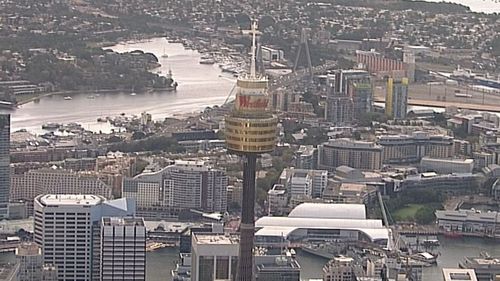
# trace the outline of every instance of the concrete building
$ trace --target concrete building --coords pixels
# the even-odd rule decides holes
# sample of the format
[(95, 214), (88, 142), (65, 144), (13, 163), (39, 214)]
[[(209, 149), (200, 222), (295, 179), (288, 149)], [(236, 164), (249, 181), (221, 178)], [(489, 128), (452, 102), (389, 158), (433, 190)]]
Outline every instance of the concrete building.
[(25, 242), (20, 244), (16, 249), (16, 258), (19, 265), (17, 272), (17, 281), (57, 281), (57, 275), (51, 273), (54, 273), (55, 269), (53, 266), (45, 266), (43, 260), (41, 248), (37, 244), (29, 242)]
[(355, 280), (354, 260), (350, 257), (338, 256), (340, 257), (335, 257), (326, 264), (323, 268), (323, 281), (351, 281)]
[(8, 210), (9, 197), (10, 183), (10, 114), (0, 114), (0, 219), (9, 219)]
[(353, 117), (354, 106), (352, 98), (347, 96), (341, 96), (337, 95), (333, 96), (328, 95), (327, 97), (325, 109), (325, 119), (330, 122), (336, 125), (348, 125), (352, 123), (354, 116)]
[(295, 167), (299, 169), (309, 169), (309, 170), (318, 168), (317, 167), (318, 153), (318, 149), (311, 145), (301, 145), (298, 150), (294, 153), (295, 163)]
[(382, 157), (383, 147), (372, 142), (357, 141), (345, 138), (343, 139), (337, 139), (324, 143), (318, 147), (319, 164), (318, 168), (330, 171), (334, 171), (335, 168), (339, 166), (347, 166), (358, 169), (369, 170), (380, 170), (382, 167)]
[(387, 135), (379, 136), (377, 142), (379, 145), (383, 147), (383, 163), (394, 164), (415, 163), (420, 161), (425, 156), (437, 158), (447, 158), (455, 155), (454, 146), (454, 140), (452, 137), (440, 135), (431, 135), (425, 132), (415, 132), (410, 135)]
[(423, 157), (420, 163), (420, 170), (423, 172), (435, 172), (439, 174), (443, 174), (462, 173), (460, 174), (472, 173), (474, 166), (474, 159), (447, 159), (439, 158)]
[(405, 119), (407, 115), (408, 97), (408, 79), (403, 77), (400, 81), (396, 81), (392, 78), (388, 78), (387, 82), (386, 91), (387, 89), (385, 104), (385, 112), (388, 117), (392, 119)]
[(196, 209), (201, 211), (212, 212), (225, 212), (227, 208), (227, 194), (228, 178), (224, 171), (210, 167), (202, 161), (176, 161), (174, 165), (168, 166), (157, 172), (151, 172), (140, 174), (133, 178), (125, 178), (123, 184), (123, 197), (136, 199), (138, 215), (153, 218), (177, 217), (182, 210)]
[(265, 46), (261, 46), (260, 48), (262, 59), (266, 62), (276, 62), (283, 61), (284, 59), (284, 51), (279, 49), (276, 49), (271, 47)]
[(220, 234), (192, 233), (192, 240), (191, 263), (191, 281), (235, 280), (236, 276), (237, 264), (240, 239), (238, 235), (230, 234)]
[(280, 183), (284, 184), (286, 190), (291, 198), (304, 196), (310, 198), (319, 198), (326, 187), (328, 182), (328, 172), (325, 170), (309, 170), (290, 168), (288, 168), (283, 170), (280, 176)]
[(453, 174), (439, 175), (434, 172), (428, 172), (415, 175), (408, 175), (405, 179), (396, 181), (396, 189), (398, 190), (423, 188), (436, 189), (442, 189), (451, 192), (455, 191), (460, 192), (474, 190), (481, 186), (482, 178), (481, 174), (473, 174), (469, 173), (463, 174)]
[(474, 272), (477, 279), (477, 281), (485, 281), (498, 280), (498, 275), (500, 275), (500, 262), (498, 257), (491, 257), (486, 253), (476, 257), (465, 257), (460, 261), (458, 265), (460, 269), (470, 270)]
[(32, 214), (33, 206), (33, 201), (36, 196), (44, 194), (92, 194), (102, 196), (108, 199), (112, 199), (112, 188), (99, 179), (97, 174), (90, 172), (75, 172), (63, 169), (43, 168), (44, 169), (31, 170), (21, 174), (11, 175), (11, 188), (10, 192), (11, 200), (24, 201), (28, 203), (28, 212)]
[(107, 202), (104, 197), (95, 195), (60, 195), (48, 194), (35, 197), (34, 207), (34, 240), (42, 249), (44, 264), (53, 264), (57, 267), (58, 281), (98, 280), (100, 270), (99, 243), (100, 224), (102, 216), (135, 216), (135, 204), (124, 198)]
[(444, 268), (442, 269), (444, 281), (478, 281), (475, 271), (472, 269), (468, 269), (448, 268)]
[(301, 268), (297, 261), (293, 257), (284, 255), (280, 256), (274, 256), (276, 255), (268, 256), (255, 256), (255, 263), (256, 281), (300, 281), (300, 274)]
[(127, 217), (102, 217), (101, 228), (101, 281), (108, 281), (120, 280), (125, 281), (129, 280), (146, 281), (146, 230), (143, 218)]
[(439, 228), (445, 231), (452, 232), (457, 232), (474, 233), (482, 235), (486, 237), (500, 237), (500, 227), (498, 227), (500, 220), (497, 212), (484, 212), (473, 210), (461, 210), (453, 211), (437, 210), (435, 213)]
[(284, 185), (282, 184), (275, 184), (272, 189), (271, 188), (268, 192), (268, 215), (282, 215), (287, 212), (288, 208), (288, 193)]

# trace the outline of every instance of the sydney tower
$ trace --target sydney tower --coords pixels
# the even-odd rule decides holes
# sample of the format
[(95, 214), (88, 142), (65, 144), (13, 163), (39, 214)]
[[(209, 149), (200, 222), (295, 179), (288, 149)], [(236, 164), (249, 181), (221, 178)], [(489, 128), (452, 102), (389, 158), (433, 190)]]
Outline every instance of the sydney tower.
[(269, 109), (268, 82), (266, 77), (256, 74), (255, 63), (257, 24), (252, 23), (252, 53), (250, 73), (239, 77), (237, 81), (237, 85), (234, 109), (225, 119), (225, 125), (226, 145), (229, 152), (240, 155), (243, 159), (243, 182), (242, 211), (240, 229), (241, 236), (236, 281), (253, 281), (253, 256), (255, 224), (254, 216), (255, 194), (256, 160), (260, 154), (272, 152), (276, 144), (277, 126), (277, 119)]

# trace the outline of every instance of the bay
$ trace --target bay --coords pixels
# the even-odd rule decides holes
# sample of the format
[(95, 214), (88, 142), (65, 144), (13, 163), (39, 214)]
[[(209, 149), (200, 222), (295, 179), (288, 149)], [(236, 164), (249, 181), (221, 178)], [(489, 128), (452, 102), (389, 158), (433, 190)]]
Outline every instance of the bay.
[(471, 11), (475, 12), (491, 14), (494, 13), (500, 13), (500, 1), (496, 0), (426, 0), (424, 1), (433, 2), (448, 2), (452, 3), (461, 4), (470, 7)]
[[(102, 93), (98, 95), (92, 92), (72, 95), (72, 100), (65, 100), (63, 96), (42, 97), (39, 102), (27, 103), (12, 111), (0, 110), (11, 114), (11, 125), (12, 131), (23, 129), (36, 133), (42, 133), (41, 125), (48, 122), (63, 123), (76, 122), (82, 124), (85, 129), (106, 132), (111, 128), (109, 124), (96, 122), (98, 117), (111, 116), (116, 116), (122, 113), (140, 115), (141, 112), (147, 112), (152, 114), (154, 120), (158, 120), (168, 117), (174, 117), (201, 111), (208, 106), (220, 105), (225, 101), (235, 83), (234, 78), (225, 76), (216, 65), (202, 65), (198, 63), (201, 56), (198, 52), (184, 49), (182, 44), (170, 44), (163, 38), (155, 38), (142, 42), (118, 44), (107, 48), (119, 52), (125, 52), (137, 50), (154, 53), (159, 59), (161, 67), (152, 71), (166, 75), (170, 69), (179, 85), (177, 92), (168, 92), (138, 93), (134, 95), (127, 93)], [(161, 58), (164, 52), (168, 54), (168, 58)]]

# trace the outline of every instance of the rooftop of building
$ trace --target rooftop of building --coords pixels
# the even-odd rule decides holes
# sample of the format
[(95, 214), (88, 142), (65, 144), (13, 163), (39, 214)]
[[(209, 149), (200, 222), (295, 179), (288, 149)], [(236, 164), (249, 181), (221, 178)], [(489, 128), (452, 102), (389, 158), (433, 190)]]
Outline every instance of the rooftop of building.
[(333, 139), (328, 141), (329, 142), (322, 144), (328, 146), (332, 146), (344, 148), (349, 148), (370, 149), (382, 149), (382, 147), (374, 142), (361, 141), (345, 138), (341, 138), (337, 139)]
[(105, 198), (101, 196), (96, 195), (70, 194), (48, 194), (39, 196), (34, 200), (38, 200), (42, 204), (46, 206), (54, 206), (69, 205), (67, 206), (76, 205), (97, 205), (104, 202)]
[(192, 233), (194, 241), (197, 244), (215, 245), (213, 244), (221, 245), (239, 245), (240, 240), (239, 235), (226, 233), (226, 234), (203, 233), (202, 233)]
[(423, 157), (422, 160), (423, 161), (439, 162), (444, 163), (466, 164), (473, 164), (474, 160), (475, 159), (466, 159), (448, 158), (437, 158), (427, 157)]
[(496, 211), (480, 212), (482, 211), (472, 209), (470, 210), (464, 210), (459, 210), (451, 211), (441, 210), (437, 210), (435, 213), (437, 219), (440, 220), (468, 221), (489, 222), (494, 223), (495, 221), (500, 222)]
[(476, 281), (478, 280), (476, 276), (475, 271), (472, 269), (468, 269), (448, 268), (444, 268), (442, 269), (443, 273), (443, 276), (445, 281)]
[(41, 255), (41, 249), (37, 244), (30, 242), (26, 242), (19, 244), (19, 245), (16, 249), (16, 256), (36, 256)]
[(300, 267), (299, 263), (294, 259), (290, 257), (284, 256), (267, 256), (255, 256), (255, 264), (258, 271), (273, 271), (277, 270), (284, 271), (282, 270), (293, 271), (299, 271)]
[(320, 218), (329, 219), (366, 219), (366, 210), (364, 204), (335, 204), (313, 203), (302, 203), (293, 209), (290, 213), (288, 217), (293, 218), (307, 218), (316, 219)]
[(145, 226), (144, 220), (143, 218), (135, 217), (104, 217), (102, 220), (103, 225), (106, 226)]

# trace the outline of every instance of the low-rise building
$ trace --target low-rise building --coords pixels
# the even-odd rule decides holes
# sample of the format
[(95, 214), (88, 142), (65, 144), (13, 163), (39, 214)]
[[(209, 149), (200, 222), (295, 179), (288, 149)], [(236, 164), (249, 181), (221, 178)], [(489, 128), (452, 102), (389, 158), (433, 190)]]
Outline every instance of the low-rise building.
[(438, 225), (441, 230), (448, 232), (473, 233), (490, 237), (500, 237), (500, 219), (497, 212), (483, 212), (476, 210), (459, 210), (455, 211), (437, 210), (435, 213)]
[(468, 269), (448, 268), (444, 268), (442, 269), (444, 281), (478, 281), (475, 271), (472, 269)]
[(437, 158), (423, 157), (420, 163), (420, 168), (422, 172), (435, 172), (439, 174), (465, 173), (472, 173), (474, 166), (474, 159), (465, 159)]

